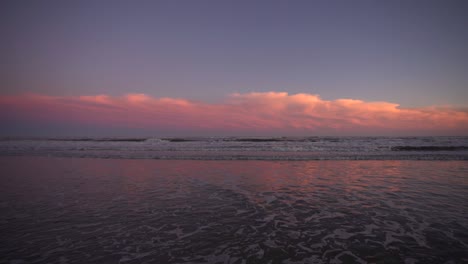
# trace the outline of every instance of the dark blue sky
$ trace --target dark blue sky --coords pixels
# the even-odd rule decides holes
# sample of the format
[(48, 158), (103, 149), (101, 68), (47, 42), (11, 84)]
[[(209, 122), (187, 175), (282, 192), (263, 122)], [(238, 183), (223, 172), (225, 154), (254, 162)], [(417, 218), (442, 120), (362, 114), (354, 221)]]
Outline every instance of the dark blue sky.
[(406, 107), (434, 105), (468, 106), (468, 2), (464, 1), (137, 1), (99, 1), (2, 1), (0, 11), (1, 56), (0, 81), (2, 95), (29, 92), (52, 95), (79, 95), (143, 93), (156, 97), (175, 97), (206, 101), (213, 101), (233, 93), (272, 91), (318, 94), (325, 99), (350, 98), (394, 102)]

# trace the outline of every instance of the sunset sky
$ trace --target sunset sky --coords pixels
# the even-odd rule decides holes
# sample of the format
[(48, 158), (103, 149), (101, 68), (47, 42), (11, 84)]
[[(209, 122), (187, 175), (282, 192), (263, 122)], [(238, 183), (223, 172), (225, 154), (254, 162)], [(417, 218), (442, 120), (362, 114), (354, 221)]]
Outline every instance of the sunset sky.
[(1, 1), (0, 6), (0, 58), (0, 136), (36, 136), (235, 135), (468, 135), (468, 1), (458, 1), (202, 1)]

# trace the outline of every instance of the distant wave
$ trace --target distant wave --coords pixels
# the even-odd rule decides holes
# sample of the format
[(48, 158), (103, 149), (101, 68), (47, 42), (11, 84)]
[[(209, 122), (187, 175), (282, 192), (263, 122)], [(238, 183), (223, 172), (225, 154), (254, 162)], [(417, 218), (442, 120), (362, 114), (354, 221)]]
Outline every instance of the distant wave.
[[(162, 141), (167, 142), (246, 142), (258, 143), (269, 142), (292, 142), (297, 143), (306, 142), (313, 143), (315, 142), (320, 143), (363, 142), (363, 144), (368, 144), (374, 142), (382, 142), (395, 139), (409, 141), (418, 141), (423, 144), (419, 145), (396, 145), (398, 146), (386, 145), (394, 151), (403, 151), (414, 150), (418, 151), (443, 150), (463, 150), (467, 148), (465, 145), (458, 146), (448, 145), (441, 146), (433, 145), (427, 146), (424, 144), (430, 142), (435, 143), (449, 137), (343, 137), (321, 136), (299, 137), (192, 137), (188, 137), (56, 137), (52, 138), (30, 137), (1, 137), (0, 141), (50, 141), (73, 142), (150, 142), (154, 141), (158, 142)], [(462, 140), (466, 141), (467, 137), (458, 137)], [(451, 139), (456, 139), (456, 136)]]
[(393, 151), (453, 151), (468, 150), (468, 146), (395, 146), (390, 148)]
[(230, 142), (260, 142), (258, 143), (265, 142), (316, 142), (320, 141), (333, 142), (339, 142), (342, 140), (341, 138), (327, 137), (280, 137), (265, 138), (261, 137), (227, 137), (225, 138), (161, 138), (161, 140), (172, 142), (184, 142), (203, 141), (207, 141)]
[(310, 140), (306, 139), (283, 138), (252, 138), (232, 137), (228, 137), (226, 138), (162, 138), (160, 139), (165, 141), (172, 142), (192, 142), (196, 141), (221, 142), (300, 142), (308, 141)]
[(228, 139), (224, 139), (224, 141), (228, 141), (243, 142), (273, 142), (288, 141), (292, 141), (291, 139), (283, 138), (226, 138)]
[(171, 142), (185, 142), (202, 141), (206, 141), (206, 139), (202, 139), (188, 138), (161, 138), (161, 140)]
[(245, 160), (386, 160), (468, 160), (468, 137), (321, 137), (315, 136), (299, 137), (207, 137), (188, 136), (188, 137), (69, 137), (43, 138), (0, 138), (0, 156), (58, 156), (65, 157), (161, 159)]
[(147, 140), (147, 138), (78, 138), (76, 139), (49, 139), (47, 140), (54, 141), (72, 141), (83, 142), (87, 141), (92, 142), (143, 142)]

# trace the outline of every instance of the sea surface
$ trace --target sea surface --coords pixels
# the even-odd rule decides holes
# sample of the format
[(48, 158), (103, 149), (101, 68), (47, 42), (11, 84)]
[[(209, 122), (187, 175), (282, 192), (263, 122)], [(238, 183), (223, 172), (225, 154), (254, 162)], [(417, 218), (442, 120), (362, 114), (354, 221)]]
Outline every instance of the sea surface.
[(146, 138), (0, 138), (0, 156), (40, 156), (63, 157), (109, 158), (142, 159), (172, 159), (205, 160), (365, 160), (468, 160), (468, 137), (278, 137), (274, 138), (258, 137), (198, 137), (164, 138), (150, 137)]
[(237, 263), (468, 263), (468, 137), (370, 138), (366, 137), (236, 138), (88, 138), (21, 139), (3, 138), (0, 144), (0, 263)]

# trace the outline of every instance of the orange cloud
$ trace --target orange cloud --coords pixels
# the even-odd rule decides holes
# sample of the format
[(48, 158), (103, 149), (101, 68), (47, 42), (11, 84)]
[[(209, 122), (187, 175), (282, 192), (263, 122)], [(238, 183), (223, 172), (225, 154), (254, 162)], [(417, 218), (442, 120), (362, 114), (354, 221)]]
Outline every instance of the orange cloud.
[(71, 123), (102, 126), (117, 126), (135, 128), (197, 131), (222, 131), (235, 133), (262, 132), (269, 134), (331, 134), (354, 135), (414, 135), (419, 134), (428, 135), (468, 135), (468, 112), (448, 107), (402, 108), (397, 104), (386, 102), (369, 102), (353, 99), (322, 100), (319, 95), (307, 94), (290, 94), (283, 92), (234, 94), (222, 103), (206, 103), (174, 98), (156, 98), (143, 94), (130, 94), (120, 97), (106, 95), (67, 97), (36, 95), (32, 94), (13, 96), (0, 96), (0, 120), (16, 120), (24, 122), (40, 122)]

